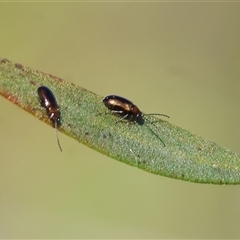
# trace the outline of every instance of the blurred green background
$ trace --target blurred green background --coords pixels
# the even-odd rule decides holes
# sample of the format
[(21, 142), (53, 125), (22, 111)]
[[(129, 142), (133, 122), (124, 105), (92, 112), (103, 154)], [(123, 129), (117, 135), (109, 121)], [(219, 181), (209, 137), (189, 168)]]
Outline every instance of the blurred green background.
[[(110, 94), (118, 94), (131, 100), (145, 112), (157, 112), (171, 115), (170, 122), (211, 140), (236, 152), (240, 152), (240, 111), (238, 107), (240, 99), (240, 3), (127, 3), (0, 3), (1, 37), (0, 56), (44, 72), (52, 74), (86, 88), (103, 96)], [(48, 126), (1, 97), (0, 102), (0, 132), (1, 136), (0, 167), (0, 238), (240, 238), (240, 186), (219, 186), (195, 184), (154, 175), (118, 162), (90, 149), (68, 137), (60, 133), (60, 141), (64, 152), (59, 151), (56, 141), (54, 129)]]

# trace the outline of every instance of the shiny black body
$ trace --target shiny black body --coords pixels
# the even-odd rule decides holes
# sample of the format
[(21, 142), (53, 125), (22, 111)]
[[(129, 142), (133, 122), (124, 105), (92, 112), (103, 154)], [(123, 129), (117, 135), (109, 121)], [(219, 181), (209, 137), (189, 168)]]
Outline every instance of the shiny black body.
[(46, 108), (47, 114), (50, 119), (51, 120), (56, 131), (56, 135), (57, 141), (60, 151), (62, 151), (58, 136), (58, 127), (59, 127), (61, 123), (60, 114), (60, 109), (53, 94), (50, 89), (45, 86), (42, 86), (38, 88), (38, 93), (41, 105)]
[(61, 125), (60, 124), (60, 109), (53, 94), (50, 89), (44, 86), (42, 86), (38, 88), (38, 93), (41, 105), (46, 108), (47, 114), (50, 119), (53, 123), (54, 127), (55, 126), (57, 122), (57, 126)]
[(122, 97), (114, 95), (109, 95), (104, 98), (103, 99), (102, 101), (104, 104), (111, 112), (119, 115), (123, 117), (119, 120), (124, 119), (125, 119), (131, 122), (135, 122), (141, 125), (144, 123), (144, 116), (147, 115), (159, 115), (167, 117), (170, 117), (164, 114), (143, 114), (137, 106), (130, 101)]
[(143, 115), (139, 108), (130, 101), (122, 97), (114, 95), (110, 95), (108, 96), (107, 96), (102, 100), (105, 106), (113, 112), (111, 113), (115, 113), (123, 117), (123, 119), (127, 119), (129, 121), (140, 123), (143, 119), (142, 120)]

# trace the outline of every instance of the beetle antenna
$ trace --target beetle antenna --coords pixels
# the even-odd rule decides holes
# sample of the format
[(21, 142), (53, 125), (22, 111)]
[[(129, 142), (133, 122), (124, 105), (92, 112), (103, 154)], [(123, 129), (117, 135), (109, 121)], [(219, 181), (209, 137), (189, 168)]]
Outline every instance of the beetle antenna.
[(168, 115), (156, 113), (152, 113), (148, 114), (143, 114), (143, 116), (146, 115), (156, 115), (163, 116), (169, 118), (170, 118)]
[[(153, 135), (155, 135), (160, 141), (163, 145), (165, 147), (166, 146), (164, 142), (159, 136), (159, 135), (154, 132), (148, 125), (149, 124), (145, 124), (145, 125)], [(159, 130), (159, 128), (154, 124), (155, 123), (151, 121), (146, 118), (144, 118), (145, 120), (146, 121), (152, 124), (155, 128)], [(168, 117), (167, 114), (166, 116)]]
[(60, 151), (62, 151), (62, 150), (59, 139), (58, 134), (58, 125), (57, 120), (55, 120), (55, 124), (56, 136), (57, 141)]

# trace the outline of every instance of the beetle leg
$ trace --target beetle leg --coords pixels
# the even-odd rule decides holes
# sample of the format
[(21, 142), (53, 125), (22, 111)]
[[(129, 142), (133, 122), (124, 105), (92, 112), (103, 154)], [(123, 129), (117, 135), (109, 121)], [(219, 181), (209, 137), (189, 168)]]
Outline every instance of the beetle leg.
[(116, 123), (117, 123), (127, 118), (129, 114), (127, 114), (125, 115), (121, 118), (116, 121)]

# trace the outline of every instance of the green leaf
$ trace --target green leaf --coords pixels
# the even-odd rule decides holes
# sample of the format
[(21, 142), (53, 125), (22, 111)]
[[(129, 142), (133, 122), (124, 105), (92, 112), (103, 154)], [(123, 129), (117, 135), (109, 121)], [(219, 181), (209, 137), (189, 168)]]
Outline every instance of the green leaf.
[(57, 77), (37, 71), (19, 64), (15, 64), (6, 59), (0, 59), (0, 94), (20, 107), (32, 114), (39, 119), (52, 126), (52, 123), (46, 113), (46, 109), (40, 105), (37, 91), (38, 87), (43, 85), (48, 87), (54, 94), (61, 109), (61, 119), (62, 123), (59, 130), (80, 142), (100, 152), (125, 163), (155, 174), (183, 180), (202, 183), (223, 184), (240, 184), (240, 155), (220, 146), (213, 142), (206, 140), (183, 129), (175, 126), (164, 120), (150, 116), (145, 116), (145, 122), (143, 125), (135, 124), (128, 124), (124, 121), (116, 122), (120, 117), (111, 114), (102, 102), (102, 97), (85, 89), (63, 80)]

